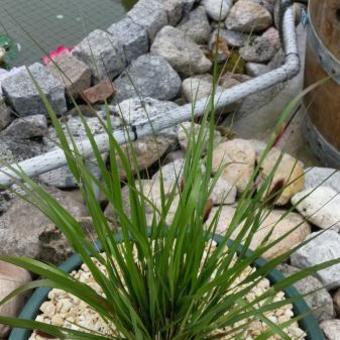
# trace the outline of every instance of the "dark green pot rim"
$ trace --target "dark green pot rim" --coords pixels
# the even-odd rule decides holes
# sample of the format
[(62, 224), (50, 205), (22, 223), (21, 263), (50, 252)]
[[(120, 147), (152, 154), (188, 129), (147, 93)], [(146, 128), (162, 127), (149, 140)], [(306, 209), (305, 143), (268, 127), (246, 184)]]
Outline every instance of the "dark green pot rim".
[[(287, 298), (300, 298), (293, 303), (295, 315), (305, 315), (299, 322), (300, 327), (307, 333), (307, 340), (325, 340), (325, 338), (316, 319), (307, 305), (303, 298), (293, 286), (283, 289)], [(23, 319), (34, 320), (40, 312), (40, 307), (48, 298), (48, 294), (51, 289), (47, 288), (36, 289), (20, 313), (19, 318)], [(83, 263), (79, 255), (75, 254), (58, 267), (68, 273), (69, 273), (80, 268)], [(14, 328), (11, 333), (8, 340), (28, 340), (31, 334), (31, 331), (26, 329)], [(284, 276), (279, 270), (273, 270), (266, 276), (272, 284), (283, 280)], [(253, 264), (257, 267), (265, 266), (266, 260), (262, 259), (259, 259)], [(212, 238), (218, 243), (224, 240), (222, 236), (216, 235)], [(121, 241), (122, 238), (120, 234), (117, 234), (116, 240)], [(252, 251), (247, 251), (246, 255), (250, 255)]]

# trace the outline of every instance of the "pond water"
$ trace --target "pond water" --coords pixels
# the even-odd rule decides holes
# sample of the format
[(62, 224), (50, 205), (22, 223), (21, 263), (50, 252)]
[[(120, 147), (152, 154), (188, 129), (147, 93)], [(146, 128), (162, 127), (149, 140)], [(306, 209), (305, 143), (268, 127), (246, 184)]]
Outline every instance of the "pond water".
[(29, 64), (39, 60), (45, 54), (44, 51), (50, 51), (61, 45), (68, 47), (72, 47), (79, 42), (90, 32), (97, 28), (105, 29), (111, 24), (122, 18), (127, 10), (132, 7), (136, 0), (0, 0), (0, 39), (8, 36), (19, 45), (20, 52), (12, 63), (13, 65)]

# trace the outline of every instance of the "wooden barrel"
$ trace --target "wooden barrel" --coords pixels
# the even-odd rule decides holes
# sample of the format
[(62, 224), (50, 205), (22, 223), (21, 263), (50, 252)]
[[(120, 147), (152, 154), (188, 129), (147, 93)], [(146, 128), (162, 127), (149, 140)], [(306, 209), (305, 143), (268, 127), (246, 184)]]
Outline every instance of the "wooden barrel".
[(305, 97), (304, 102), (308, 115), (306, 118), (306, 136), (313, 150), (320, 160), (326, 165), (340, 168), (340, 0), (309, 0), (309, 17), (305, 74), (305, 88), (323, 79), (329, 77), (330, 79), (314, 90)]

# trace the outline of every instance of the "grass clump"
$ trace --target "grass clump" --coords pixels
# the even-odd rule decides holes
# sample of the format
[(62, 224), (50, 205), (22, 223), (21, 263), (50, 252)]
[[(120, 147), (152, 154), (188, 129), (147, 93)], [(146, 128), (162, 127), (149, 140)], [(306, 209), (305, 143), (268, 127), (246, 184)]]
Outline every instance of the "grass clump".
[[(294, 103), (287, 107), (245, 190), (237, 202), (236, 211), (229, 227), (217, 244), (212, 241), (220, 218), (221, 206), (212, 217), (210, 195), (224, 167), (213, 173), (212, 166), (216, 112), (213, 101), (209, 102), (200, 123), (201, 127), (198, 133), (192, 134), (188, 131), (188, 146), (183, 170), (170, 189), (165, 187), (165, 179), (161, 173), (159, 185), (160, 202), (156, 205), (144, 191), (141, 177), (134, 171), (138, 166), (132, 142), (127, 134), (127, 143), (123, 149), (113, 137), (113, 131), (108, 109), (106, 121), (101, 122), (107, 134), (109, 147), (108, 161), (104, 159), (84, 118), (79, 110), (97, 164), (100, 170), (101, 181), (92, 175), (71, 136), (67, 136), (49, 103), (40, 91), (58, 136), (60, 146), (64, 152), (70, 169), (78, 184), (88, 211), (98, 243), (89, 240), (81, 224), (48, 193), (21, 171), (13, 169), (22, 181), (23, 197), (43, 212), (62, 232), (75, 252), (79, 254), (103, 294), (54, 266), (28, 258), (0, 257), (0, 259), (25, 268), (42, 278), (18, 289), (0, 303), (4, 304), (17, 294), (38, 287), (56, 288), (73, 295), (84, 302), (100, 316), (110, 330), (109, 334), (102, 334), (85, 329), (76, 330), (50, 325), (35, 321), (22, 320), (0, 316), (0, 323), (35, 330), (59, 339), (107, 339), (176, 340), (221, 338), (220, 330), (227, 329), (230, 338), (241, 339), (251, 320), (264, 322), (268, 328), (257, 339), (265, 339), (276, 333), (284, 339), (290, 339), (284, 330), (296, 321), (296, 318), (280, 325), (274, 324), (267, 316), (268, 312), (295, 301), (294, 299), (274, 300), (277, 293), (313, 272), (339, 262), (333, 261), (299, 272), (277, 283), (250, 303), (246, 297), (257, 284), (279, 264), (288, 259), (298, 246), (270, 261), (260, 268), (254, 267), (255, 261), (291, 233), (293, 229), (275, 241), (270, 241), (270, 233), (252, 254), (248, 252), (252, 240), (273, 207), (276, 198), (284, 188), (269, 190), (276, 168), (258, 187), (254, 187), (263, 161), (270, 150), (283, 123), (288, 116)], [(120, 231), (120, 238), (116, 235), (97, 198), (97, 189), (109, 204)], [(122, 192), (121, 169), (125, 175), (124, 185), (128, 188), (129, 210), (125, 206)], [(151, 205), (153, 213), (150, 220), (146, 217)], [(254, 268), (249, 275), (243, 275), (250, 267)]]

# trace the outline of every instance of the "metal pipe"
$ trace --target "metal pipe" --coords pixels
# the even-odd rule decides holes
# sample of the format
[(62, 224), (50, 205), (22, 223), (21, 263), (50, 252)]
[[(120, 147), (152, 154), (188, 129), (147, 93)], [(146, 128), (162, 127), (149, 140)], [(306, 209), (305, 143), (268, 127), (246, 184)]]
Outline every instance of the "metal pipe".
[[(277, 69), (226, 90), (222, 91), (216, 93), (214, 99), (216, 109), (222, 109), (235, 102), (259, 91), (264, 90), (294, 77), (300, 71), (300, 61), (298, 52), (294, 18), (292, 5), (283, 12), (282, 25), (282, 37), (285, 54), (285, 63)], [(130, 126), (123, 130), (118, 130), (113, 133), (114, 137), (121, 145), (128, 141), (127, 135), (132, 140), (146, 136), (151, 135), (156, 131), (160, 131), (164, 129), (192, 119), (192, 104), (186, 104), (167, 113), (164, 117), (146, 121), (141, 123), (136, 126)], [(33, 177), (61, 167), (67, 164), (63, 150), (58, 149), (27, 160), (11, 165), (15, 169), (22, 169), (28, 176)], [(18, 177), (10, 168), (0, 168), (0, 186), (9, 186), (17, 181)], [(78, 146), (81, 153), (85, 158), (89, 158), (92, 154), (91, 143), (87, 140), (83, 140)], [(204, 113), (209, 97), (200, 100), (195, 103), (194, 116), (200, 116)], [(104, 152), (108, 150), (108, 138), (107, 134), (102, 134), (95, 137), (97, 143), (100, 150)]]

